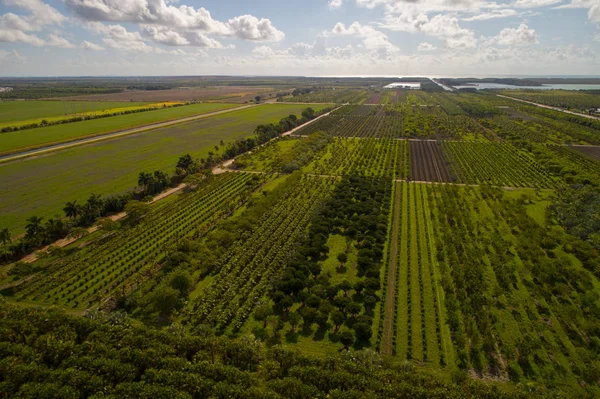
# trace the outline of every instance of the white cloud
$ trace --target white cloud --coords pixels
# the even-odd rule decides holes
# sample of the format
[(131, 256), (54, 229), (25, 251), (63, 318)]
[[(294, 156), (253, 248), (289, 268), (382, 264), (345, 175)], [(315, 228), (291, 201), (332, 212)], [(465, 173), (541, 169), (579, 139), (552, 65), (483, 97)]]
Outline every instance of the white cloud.
[(571, 3), (555, 7), (555, 9), (580, 8), (588, 9), (588, 19), (593, 22), (600, 23), (600, 2), (597, 0), (571, 0)]
[(437, 49), (437, 47), (427, 42), (423, 42), (421, 43), (420, 43), (417, 49), (418, 51), (423, 52), (432, 51)]
[(555, 4), (560, 2), (563, 0), (517, 0), (514, 4), (515, 7), (522, 8), (534, 8), (547, 6)]
[(30, 12), (31, 16), (24, 17), (33, 25), (37, 26), (48, 25), (52, 25), (54, 24), (59, 25), (66, 21), (66, 17), (53, 7), (38, 0), (3, 0), (3, 3), (8, 6), (16, 7)]
[(50, 34), (47, 39), (45, 45), (53, 47), (66, 48), (73, 48), (76, 47), (67, 40), (55, 34)]
[(227, 25), (231, 31), (231, 34), (239, 38), (254, 41), (279, 41), (283, 40), (285, 36), (284, 33), (275, 28), (269, 19), (259, 19), (251, 15), (243, 15), (228, 20)]
[(527, 24), (522, 23), (518, 28), (506, 28), (501, 31), (497, 36), (492, 39), (495, 43), (502, 45), (513, 46), (534, 44), (538, 43), (538, 37), (535, 30), (529, 28)]
[(345, 24), (339, 22), (334, 27), (331, 32), (334, 35), (338, 35), (355, 36), (363, 39), (363, 44), (366, 48), (371, 50), (380, 49), (397, 50), (397, 47), (390, 43), (386, 34), (369, 26), (362, 25), (358, 22), (353, 22), (350, 26), (346, 27)]
[(0, 42), (7, 42), (12, 43), (19, 42), (28, 44), (36, 46), (44, 46), (44, 40), (34, 35), (28, 34), (24, 32), (19, 30), (9, 29), (0, 29)]
[(101, 51), (105, 49), (102, 46), (92, 43), (88, 41), (83, 41), (82, 44), (82, 48), (85, 50), (97, 51)]
[(213, 19), (209, 11), (202, 7), (197, 9), (191, 6), (182, 5), (178, 7), (171, 5), (165, 0), (65, 0), (67, 6), (73, 10), (78, 16), (86, 20), (97, 21), (131, 22), (140, 24), (161, 26), (180, 33), (187, 32), (199, 32), (256, 41), (279, 41), (284, 39), (284, 33), (274, 27), (269, 19), (259, 19), (251, 15), (244, 15), (232, 18), (225, 22), (221, 22)]
[(340, 8), (343, 4), (343, 0), (330, 0), (328, 4), (330, 9), (335, 9)]
[(47, 41), (29, 32), (41, 31), (45, 25), (61, 25), (67, 18), (54, 8), (38, 0), (2, 0), (6, 6), (18, 8), (30, 13), (27, 15), (18, 15), (10, 12), (0, 16), (0, 42), (17, 42), (24, 43), (36, 46), (48, 46), (68, 48), (74, 47), (71, 43), (53, 33), (49, 35)]
[(476, 15), (466, 18), (462, 18), (463, 21), (478, 21), (509, 17), (517, 15), (517, 11), (510, 9), (502, 9), (500, 10), (495, 10)]

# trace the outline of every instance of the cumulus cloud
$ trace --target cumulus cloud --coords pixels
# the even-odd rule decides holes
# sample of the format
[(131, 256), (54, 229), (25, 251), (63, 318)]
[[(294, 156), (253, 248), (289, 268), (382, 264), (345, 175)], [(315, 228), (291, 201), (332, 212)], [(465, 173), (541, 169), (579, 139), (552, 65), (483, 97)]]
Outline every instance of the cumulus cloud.
[(85, 50), (96, 51), (100, 51), (104, 50), (104, 47), (101, 46), (90, 42), (88, 41), (83, 41), (81, 47)]
[[(66, 5), (84, 20), (112, 22), (128, 22), (146, 25), (155, 25), (164, 27), (176, 32), (180, 33), (193, 31), (254, 41), (280, 41), (285, 37), (284, 33), (274, 27), (270, 20), (265, 18), (259, 19), (251, 15), (244, 15), (232, 18), (225, 22), (214, 20), (209, 11), (202, 7), (196, 9), (195, 7), (183, 5), (176, 7), (170, 4), (165, 0), (65, 0)], [(160, 37), (171, 42), (176, 39)]]
[(417, 49), (418, 51), (423, 52), (432, 51), (437, 49), (437, 47), (427, 42), (423, 42), (421, 43), (420, 43)]
[(51, 25), (61, 25), (67, 18), (54, 8), (38, 0), (2, 0), (6, 6), (18, 8), (26, 11), (30, 14), (24, 15), (18, 15), (10, 12), (0, 16), (0, 42), (18, 42), (38, 46), (46, 45), (56, 47), (71, 48), (75, 47), (65, 39), (60, 37), (55, 34), (49, 34), (47, 41), (30, 32), (36, 32), (42, 30), (44, 26)]
[(254, 41), (279, 41), (283, 40), (285, 36), (284, 33), (275, 28), (269, 19), (259, 19), (251, 15), (243, 15), (228, 20), (227, 25), (231, 31), (228, 35), (233, 35), (239, 38)]
[(50, 25), (54, 24), (59, 25), (66, 21), (66, 17), (53, 7), (38, 0), (2, 0), (5, 5), (14, 7), (29, 11), (31, 15), (24, 17), (27, 21), (29, 23), (33, 26), (39, 27), (45, 25)]
[(17, 42), (24, 43), (36, 46), (44, 46), (44, 40), (34, 35), (26, 33), (22, 31), (13, 29), (0, 29), (0, 42), (6, 42), (13, 43)]
[(497, 36), (492, 39), (495, 43), (502, 45), (514, 46), (534, 44), (538, 43), (538, 37), (535, 30), (529, 28), (527, 24), (522, 23), (518, 28), (506, 28), (501, 31)]
[(331, 32), (334, 35), (338, 35), (355, 36), (363, 39), (363, 45), (368, 49), (383, 49), (394, 50), (398, 48), (389, 42), (387, 35), (382, 32), (377, 30), (370, 26), (361, 25), (359, 22), (353, 22), (350, 26), (346, 27), (343, 23), (339, 22), (334, 27)]
[(50, 34), (47, 39), (45, 43), (45, 45), (53, 47), (66, 48), (72, 48), (76, 47), (67, 40), (55, 34)]
[(335, 9), (340, 8), (343, 4), (343, 0), (330, 0), (328, 4), (330, 9)]

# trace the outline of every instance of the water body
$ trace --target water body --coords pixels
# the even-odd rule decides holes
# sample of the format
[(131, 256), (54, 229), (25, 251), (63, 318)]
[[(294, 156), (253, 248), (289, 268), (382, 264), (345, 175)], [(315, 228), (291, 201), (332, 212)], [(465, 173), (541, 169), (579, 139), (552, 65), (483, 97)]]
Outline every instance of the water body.
[(452, 86), (456, 88), (456, 89), (473, 88), (480, 90), (489, 89), (520, 89), (543, 90), (600, 90), (600, 84), (545, 84), (541, 86), (517, 86), (504, 84), (494, 83), (473, 83), (469, 85)]
[(388, 86), (384, 86), (384, 88), (389, 89), (397, 88), (401, 87), (413, 89), (420, 89), (421, 87), (421, 83), (419, 82), (396, 82), (386, 85)]

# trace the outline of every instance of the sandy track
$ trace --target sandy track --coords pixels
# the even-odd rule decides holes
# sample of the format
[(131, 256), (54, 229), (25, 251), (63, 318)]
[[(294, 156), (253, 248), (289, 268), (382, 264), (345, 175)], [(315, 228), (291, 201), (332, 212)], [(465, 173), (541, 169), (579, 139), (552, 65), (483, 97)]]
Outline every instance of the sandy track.
[[(46, 251), (51, 246), (60, 248), (65, 247), (79, 240), (79, 237), (75, 238), (67, 238), (61, 239), (40, 249), (39, 250), (24, 257), (20, 261), (27, 263), (32, 263), (38, 260), (38, 253)], [(176, 187), (170, 189), (155, 196), (149, 203), (153, 203), (158, 201), (166, 197), (183, 189), (186, 185), (182, 183)], [(127, 216), (127, 212), (121, 212), (116, 214), (109, 217), (111, 220), (116, 221), (122, 219)], [(92, 233), (98, 230), (98, 226), (93, 226), (87, 229), (88, 234)]]
[(394, 324), (396, 305), (397, 269), (398, 259), (397, 255), (401, 205), (401, 191), (396, 189), (392, 231), (392, 236), (389, 261), (389, 267), (387, 273), (387, 286), (384, 311), (383, 339), (381, 350), (383, 354), (390, 355), (394, 354), (393, 339), (395, 333)]
[(573, 115), (596, 120), (600, 120), (600, 117), (589, 115), (584, 114), (571, 111), (556, 107), (549, 106), (533, 102), (512, 97), (498, 94), (495, 94), (500, 97), (517, 101), (540, 107), (566, 113)]

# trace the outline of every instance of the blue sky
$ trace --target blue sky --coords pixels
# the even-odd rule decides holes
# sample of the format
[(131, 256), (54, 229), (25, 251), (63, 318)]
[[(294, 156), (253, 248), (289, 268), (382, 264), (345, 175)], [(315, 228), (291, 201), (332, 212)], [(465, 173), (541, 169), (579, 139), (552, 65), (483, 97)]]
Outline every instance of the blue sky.
[(600, 0), (322, 0), (286, 1), (264, 0), (255, 3), (245, 1), (141, 0), (0, 0), (0, 76), (142, 75), (199, 75), (203, 74), (332, 76), (399, 75), (450, 76), (457, 75), (598, 75), (600, 70)]

